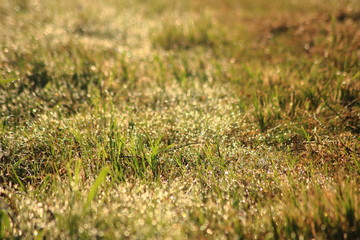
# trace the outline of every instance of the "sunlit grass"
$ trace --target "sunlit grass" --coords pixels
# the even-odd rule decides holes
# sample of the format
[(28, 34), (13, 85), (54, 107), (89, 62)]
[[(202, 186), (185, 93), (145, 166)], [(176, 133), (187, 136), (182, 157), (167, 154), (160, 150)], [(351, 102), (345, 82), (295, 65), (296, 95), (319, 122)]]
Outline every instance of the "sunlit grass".
[(17, 239), (293, 239), (356, 239), (360, 236), (359, 149), (359, 77), (360, 7), (357, 1), (274, 1), (169, 1), (165, 0), (145, 1), (86, 1), (4, 0), (0, 5), (0, 238)]

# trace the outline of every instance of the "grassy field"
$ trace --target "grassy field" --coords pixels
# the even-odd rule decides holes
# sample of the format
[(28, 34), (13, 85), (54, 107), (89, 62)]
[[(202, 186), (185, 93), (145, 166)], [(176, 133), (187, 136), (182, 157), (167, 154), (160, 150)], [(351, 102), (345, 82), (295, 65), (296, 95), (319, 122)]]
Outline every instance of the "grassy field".
[(360, 2), (348, 0), (180, 0), (0, 0), (0, 239), (310, 239), (360, 239)]

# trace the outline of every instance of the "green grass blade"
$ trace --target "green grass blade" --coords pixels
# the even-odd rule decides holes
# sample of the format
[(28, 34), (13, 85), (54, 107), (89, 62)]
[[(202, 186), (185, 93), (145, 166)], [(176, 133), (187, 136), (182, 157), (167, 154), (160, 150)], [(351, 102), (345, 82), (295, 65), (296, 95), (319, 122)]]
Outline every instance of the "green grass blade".
[(17, 78), (11, 78), (7, 79), (0, 79), (0, 84), (4, 84), (9, 83), (13, 81), (17, 80)]
[(99, 174), (97, 178), (92, 185), (88, 194), (87, 199), (85, 205), (85, 209), (87, 209), (89, 208), (91, 203), (94, 199), (96, 196), (98, 189), (103, 182), (105, 182), (107, 176), (110, 170), (109, 167), (104, 167)]
[(3, 210), (0, 210), (0, 239), (6, 238), (6, 235), (9, 230), (10, 230), (11, 226), (10, 222), (10, 218), (7, 213)]

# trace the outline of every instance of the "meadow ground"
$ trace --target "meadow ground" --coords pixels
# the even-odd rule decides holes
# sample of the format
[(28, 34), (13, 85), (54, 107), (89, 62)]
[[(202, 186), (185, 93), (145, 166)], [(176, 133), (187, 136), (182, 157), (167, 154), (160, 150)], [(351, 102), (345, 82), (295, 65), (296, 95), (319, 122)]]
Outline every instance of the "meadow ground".
[(293, 239), (360, 239), (360, 138), (360, 79), (360, 3), (356, 0), (241, 0), (142, 0), (0, 0), (0, 239)]

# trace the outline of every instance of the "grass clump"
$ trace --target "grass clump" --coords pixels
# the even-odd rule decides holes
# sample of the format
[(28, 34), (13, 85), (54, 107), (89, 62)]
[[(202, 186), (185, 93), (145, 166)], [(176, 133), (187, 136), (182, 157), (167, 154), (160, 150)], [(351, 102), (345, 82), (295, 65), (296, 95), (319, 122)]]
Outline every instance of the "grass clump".
[(216, 24), (210, 20), (206, 18), (202, 18), (197, 20), (185, 22), (178, 20), (174, 22), (165, 22), (159, 31), (154, 33), (152, 37), (152, 41), (154, 46), (163, 48), (165, 50), (186, 50), (191, 49), (197, 47), (209, 48), (211, 49), (216, 48), (220, 48), (222, 45), (227, 44), (226, 33), (224, 30), (221, 30), (221, 26)]

